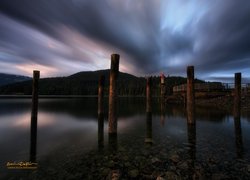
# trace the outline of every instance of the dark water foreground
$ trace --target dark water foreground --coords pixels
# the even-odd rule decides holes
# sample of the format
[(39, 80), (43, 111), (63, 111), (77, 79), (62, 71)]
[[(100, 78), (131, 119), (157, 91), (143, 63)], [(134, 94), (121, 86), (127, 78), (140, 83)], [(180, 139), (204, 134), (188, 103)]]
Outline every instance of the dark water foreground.
[(162, 106), (158, 101), (154, 100), (152, 115), (145, 113), (145, 102), (143, 98), (119, 98), (118, 136), (109, 136), (107, 132), (107, 117), (103, 118), (104, 125), (97, 117), (97, 98), (84, 98), (82, 99), (41, 99), (39, 105), (38, 124), (36, 152), (35, 157), (39, 167), (35, 170), (7, 169), (5, 163), (10, 162), (30, 161), (30, 149), (31, 145), (30, 138), (30, 107), (31, 103), (29, 99), (5, 99), (0, 102), (0, 160), (1, 164), (0, 171), (0, 179), (128, 179), (250, 179), (250, 111), (242, 111), (240, 119), (234, 118), (231, 112), (222, 111), (218, 108), (196, 108), (196, 126), (187, 126), (185, 109), (181, 106)]

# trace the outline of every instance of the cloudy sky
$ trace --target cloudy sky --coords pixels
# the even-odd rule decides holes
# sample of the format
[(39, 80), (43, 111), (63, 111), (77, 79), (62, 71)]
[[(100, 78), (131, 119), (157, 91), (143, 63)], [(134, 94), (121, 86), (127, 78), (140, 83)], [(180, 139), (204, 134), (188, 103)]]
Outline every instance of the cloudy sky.
[(42, 77), (55, 76), (64, 76), (81, 71), (91, 70), (106, 69), (110, 67), (110, 54), (115, 53), (121, 54), (120, 65), (120, 71), (131, 73), (139, 76), (156, 75), (162, 72), (171, 75), (186, 75), (186, 66), (194, 64), (196, 77), (206, 80), (220, 80), (227, 81), (233, 78), (235, 72), (242, 72), (245, 81), (250, 81), (250, 0), (145, 0), (43, 0), (0, 0), (0, 72), (25, 75), (31, 76), (33, 69), (40, 69)]

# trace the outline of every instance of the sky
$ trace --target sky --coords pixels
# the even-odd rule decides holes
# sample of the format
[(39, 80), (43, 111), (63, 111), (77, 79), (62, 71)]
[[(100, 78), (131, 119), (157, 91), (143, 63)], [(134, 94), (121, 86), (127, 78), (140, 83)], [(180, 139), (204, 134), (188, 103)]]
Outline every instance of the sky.
[(159, 75), (162, 71), (165, 75), (176, 76), (186, 76), (186, 66), (194, 65), (196, 78), (211, 81), (219, 81), (228, 82), (233, 81), (234, 73), (242, 72), (243, 82), (250, 82), (250, 0), (244, 0), (135, 0), (34, 0), (0, 0), (0, 72), (5, 73), (31, 76), (34, 69), (41, 70), (41, 77), (65, 76), (82, 71), (91, 71), (110, 68), (110, 56), (114, 53), (120, 54), (120, 71), (130, 73), (137, 76)]

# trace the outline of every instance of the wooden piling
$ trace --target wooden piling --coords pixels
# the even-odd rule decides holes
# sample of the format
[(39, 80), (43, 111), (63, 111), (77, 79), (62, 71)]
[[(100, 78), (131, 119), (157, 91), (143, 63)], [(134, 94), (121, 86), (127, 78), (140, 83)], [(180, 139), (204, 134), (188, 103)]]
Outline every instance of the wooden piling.
[(237, 155), (238, 158), (242, 158), (243, 156), (243, 146), (242, 135), (241, 126), (241, 122), (240, 117), (241, 119), (241, 112), (240, 114), (241, 108), (241, 73), (235, 73), (235, 80), (234, 97), (234, 108), (233, 113), (234, 117), (235, 135), (235, 141), (236, 145)]
[(152, 98), (151, 93), (152, 79), (153, 78), (149, 77), (147, 78), (146, 91), (146, 111), (147, 113), (151, 113), (152, 111)]
[(194, 66), (188, 66), (187, 69), (187, 100), (186, 104), (187, 108), (187, 120), (189, 124), (195, 124), (195, 99), (194, 95), (195, 97), (194, 82)]
[(98, 115), (103, 114), (104, 112), (104, 107), (103, 102), (104, 96), (104, 92), (105, 76), (103, 75), (101, 75), (99, 79), (98, 88)]
[(239, 116), (240, 118), (240, 114), (241, 100), (241, 73), (235, 73), (235, 81), (234, 96), (234, 117), (238, 118)]
[(119, 59), (121, 57), (117, 54), (112, 54), (111, 57), (111, 63), (110, 76), (110, 80), (109, 97), (109, 132), (110, 134), (115, 133), (117, 133), (117, 96), (117, 80), (119, 72)]
[(32, 103), (31, 120), (31, 128), (30, 133), (31, 131), (30, 142), (30, 160), (31, 162), (35, 162), (36, 160), (36, 156), (37, 132), (37, 123), (38, 105), (38, 93), (39, 83), (38, 85), (40, 75), (40, 71), (33, 71), (33, 77), (32, 94)]
[(161, 74), (161, 81), (160, 85), (161, 91), (161, 97), (163, 101), (164, 98), (166, 89), (165, 86), (165, 78), (164, 74)]
[(147, 78), (146, 89), (146, 132), (145, 143), (150, 144), (152, 144), (152, 97), (151, 92), (152, 86), (151, 88), (152, 84), (152, 78), (150, 77)]
[(103, 75), (101, 75), (99, 79), (98, 86), (98, 149), (101, 150), (103, 149), (104, 145), (104, 90), (105, 80), (105, 76)]

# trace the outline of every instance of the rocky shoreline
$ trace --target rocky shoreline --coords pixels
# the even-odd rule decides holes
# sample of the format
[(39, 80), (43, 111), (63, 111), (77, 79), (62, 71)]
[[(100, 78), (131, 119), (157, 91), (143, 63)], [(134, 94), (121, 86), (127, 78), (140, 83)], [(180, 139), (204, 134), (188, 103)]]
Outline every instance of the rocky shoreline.
[[(223, 110), (227, 110), (231, 111), (233, 109), (234, 103), (234, 97), (231, 95), (226, 95), (228, 96), (210, 97), (199, 97), (195, 99), (195, 103), (197, 106), (210, 107), (214, 107), (219, 108)], [(183, 104), (184, 106), (185, 102), (184, 99), (179, 96), (174, 96), (176, 95), (166, 98), (166, 103), (175, 104)], [(250, 96), (243, 96), (241, 99), (241, 110), (250, 110)]]
[[(217, 149), (218, 152), (224, 152), (225, 156), (231, 157), (230, 159), (221, 156), (215, 152), (212, 152), (208, 149), (201, 154), (196, 152), (196, 148), (194, 144), (186, 143), (181, 145), (181, 147), (169, 142), (171, 141), (168, 137), (166, 141), (160, 144), (137, 144), (132, 148), (124, 144), (114, 145), (110, 144), (107, 148), (96, 150), (91, 150), (86, 154), (76, 152), (68, 153), (62, 152), (58, 153), (52, 157), (48, 157), (42, 161), (39, 161), (39, 166), (38, 170), (27, 173), (25, 175), (8, 178), (13, 180), (22, 178), (26, 179), (39, 180), (48, 179), (52, 180), (63, 179), (71, 180), (78, 179), (99, 179), (110, 180), (141, 179), (156, 180), (209, 179), (213, 179), (217, 180), (222, 179), (250, 179), (250, 166), (249, 159), (243, 159), (232, 154), (225, 149)], [(63, 161), (60, 157), (65, 156), (67, 157), (67, 161)]]

